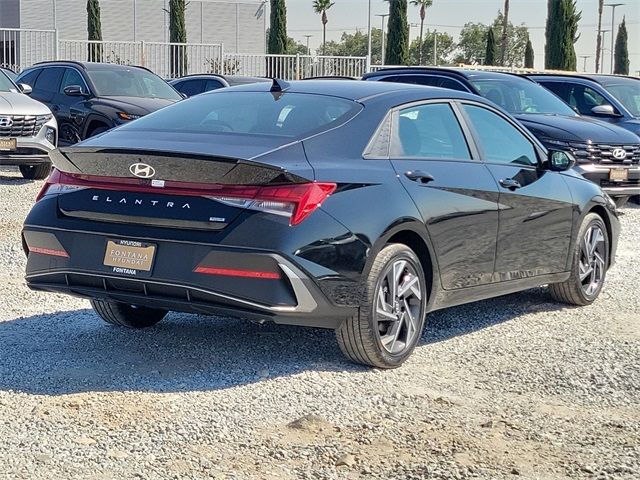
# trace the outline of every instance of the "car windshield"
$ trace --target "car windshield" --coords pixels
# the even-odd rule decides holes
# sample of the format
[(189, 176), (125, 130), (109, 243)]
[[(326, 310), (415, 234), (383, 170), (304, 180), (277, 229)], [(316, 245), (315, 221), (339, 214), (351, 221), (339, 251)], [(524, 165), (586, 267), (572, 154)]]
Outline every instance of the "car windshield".
[(608, 91), (625, 106), (634, 117), (640, 118), (640, 81), (622, 77), (617, 77), (602, 83)]
[(191, 133), (261, 135), (276, 137), (300, 137), (326, 130), (347, 121), (361, 110), (361, 106), (353, 101), (334, 97), (311, 94), (231, 91), (218, 91), (214, 93), (201, 95), (181, 102), (144, 117), (124, 127), (128, 129), (180, 131)]
[(17, 92), (16, 87), (12, 81), (7, 76), (4, 71), (0, 70), (0, 92)]
[(182, 97), (175, 90), (159, 77), (143, 69), (137, 68), (114, 68), (110, 69), (104, 68), (88, 68), (87, 72), (96, 90), (97, 96), (118, 96), (137, 97), (158, 98), (174, 100), (180, 100)]
[(503, 108), (511, 114), (555, 114), (575, 117), (577, 113), (555, 95), (536, 83), (520, 78), (504, 75), (504, 78), (470, 78), (469, 80), (482, 96)]

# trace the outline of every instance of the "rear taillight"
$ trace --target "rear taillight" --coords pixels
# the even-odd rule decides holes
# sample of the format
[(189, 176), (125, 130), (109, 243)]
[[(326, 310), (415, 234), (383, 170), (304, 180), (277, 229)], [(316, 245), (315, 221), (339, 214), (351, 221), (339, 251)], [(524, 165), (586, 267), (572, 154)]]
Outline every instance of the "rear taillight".
[(67, 173), (54, 169), (36, 198), (36, 202), (49, 193), (56, 193), (83, 188), (149, 193), (160, 193), (166, 195), (203, 196), (237, 207), (266, 212), (289, 217), (291, 226), (299, 224), (321, 205), (323, 201), (335, 191), (337, 186), (335, 183), (311, 183), (270, 186), (232, 185), (205, 184), (168, 181), (156, 181), (125, 178), (105, 177)]

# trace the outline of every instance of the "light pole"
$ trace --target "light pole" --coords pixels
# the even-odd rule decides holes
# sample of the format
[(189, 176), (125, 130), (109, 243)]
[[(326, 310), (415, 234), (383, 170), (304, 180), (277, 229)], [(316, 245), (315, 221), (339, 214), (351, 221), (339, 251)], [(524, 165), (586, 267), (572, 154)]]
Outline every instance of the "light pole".
[(385, 33), (384, 28), (385, 18), (389, 16), (389, 14), (378, 14), (375, 16), (380, 16), (382, 20), (382, 24), (381, 29), (382, 27), (382, 36), (381, 47), (382, 45), (381, 51), (382, 49), (381, 56), (381, 65), (384, 66), (385, 64)]
[(601, 65), (604, 65), (605, 49), (604, 47), (606, 34), (607, 32), (611, 32), (611, 30), (606, 29), (604, 30), (600, 30), (600, 32), (602, 36), (602, 43), (603, 47), (601, 49)]
[(583, 72), (586, 72), (586, 67), (587, 59), (591, 57), (591, 55), (579, 55), (579, 58), (583, 59)]
[(309, 38), (313, 36), (314, 35), (307, 34), (306, 35), (302, 35), (306, 38), (306, 45), (307, 55), (310, 55), (309, 40)]
[(372, 32), (371, 11), (372, 13), (371, 6), (371, 0), (368, 0), (368, 13), (367, 17), (368, 23), (368, 35), (367, 58), (367, 67), (366, 65), (367, 72), (371, 71), (372, 57)]
[(615, 33), (614, 35), (615, 29), (615, 11), (616, 7), (626, 5), (623, 3), (613, 3), (611, 4), (605, 4), (605, 6), (612, 8), (612, 23), (611, 34), (612, 32), (611, 41), (611, 74), (613, 74), (614, 58), (614, 47)]

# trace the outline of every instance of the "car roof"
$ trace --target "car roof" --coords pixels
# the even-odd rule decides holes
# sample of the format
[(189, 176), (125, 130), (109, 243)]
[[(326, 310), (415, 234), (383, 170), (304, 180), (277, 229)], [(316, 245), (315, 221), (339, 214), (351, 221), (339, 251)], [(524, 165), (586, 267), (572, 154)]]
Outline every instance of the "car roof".
[(533, 80), (513, 72), (479, 70), (456, 68), (430, 67), (393, 67), (381, 69), (375, 72), (368, 73), (363, 76), (364, 79), (395, 74), (400, 74), (404, 75), (411, 74), (438, 74), (453, 77), (468, 79), (504, 79), (506, 75), (512, 78), (518, 78), (530, 81)]
[[(363, 102), (370, 98), (399, 93), (407, 94), (416, 101), (424, 99), (467, 99), (478, 101), (480, 97), (463, 92), (435, 87), (399, 83), (395, 82), (371, 82), (347, 80), (328, 80), (302, 80), (287, 82), (277, 80), (284, 92), (293, 93), (301, 93), (333, 96)], [(248, 84), (232, 87), (232, 91), (259, 92), (271, 92), (272, 84), (262, 82), (260, 83)], [(203, 93), (203, 95), (217, 94), (220, 90)], [(482, 102), (492, 106), (490, 102)]]
[(578, 73), (574, 74), (568, 73), (533, 73), (528, 75), (529, 77), (534, 78), (538, 77), (559, 78), (573, 78), (587, 80), (601, 84), (608, 80), (619, 78), (629, 79), (636, 80), (640, 81), (640, 78), (636, 77), (620, 75), (602, 74), (598, 74)]
[(134, 65), (126, 65), (110, 63), (96, 62), (88, 62), (63, 60), (64, 61), (50, 61), (38, 62), (28, 69), (47, 66), (72, 66), (86, 70), (102, 70), (125, 69), (129, 69), (134, 68), (144, 70), (153, 73), (146, 67)]

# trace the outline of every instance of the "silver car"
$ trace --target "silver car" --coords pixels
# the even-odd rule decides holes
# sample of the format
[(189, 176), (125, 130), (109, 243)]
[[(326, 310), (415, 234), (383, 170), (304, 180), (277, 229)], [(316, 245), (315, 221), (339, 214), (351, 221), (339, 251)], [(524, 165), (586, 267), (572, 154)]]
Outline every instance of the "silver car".
[(51, 162), (48, 153), (56, 147), (57, 142), (58, 130), (56, 121), (48, 107), (41, 103), (28, 97), (30, 86), (21, 84), (17, 86), (4, 72), (0, 72), (0, 165), (18, 165), (24, 178), (29, 179), (43, 179), (47, 177), (51, 168)]

